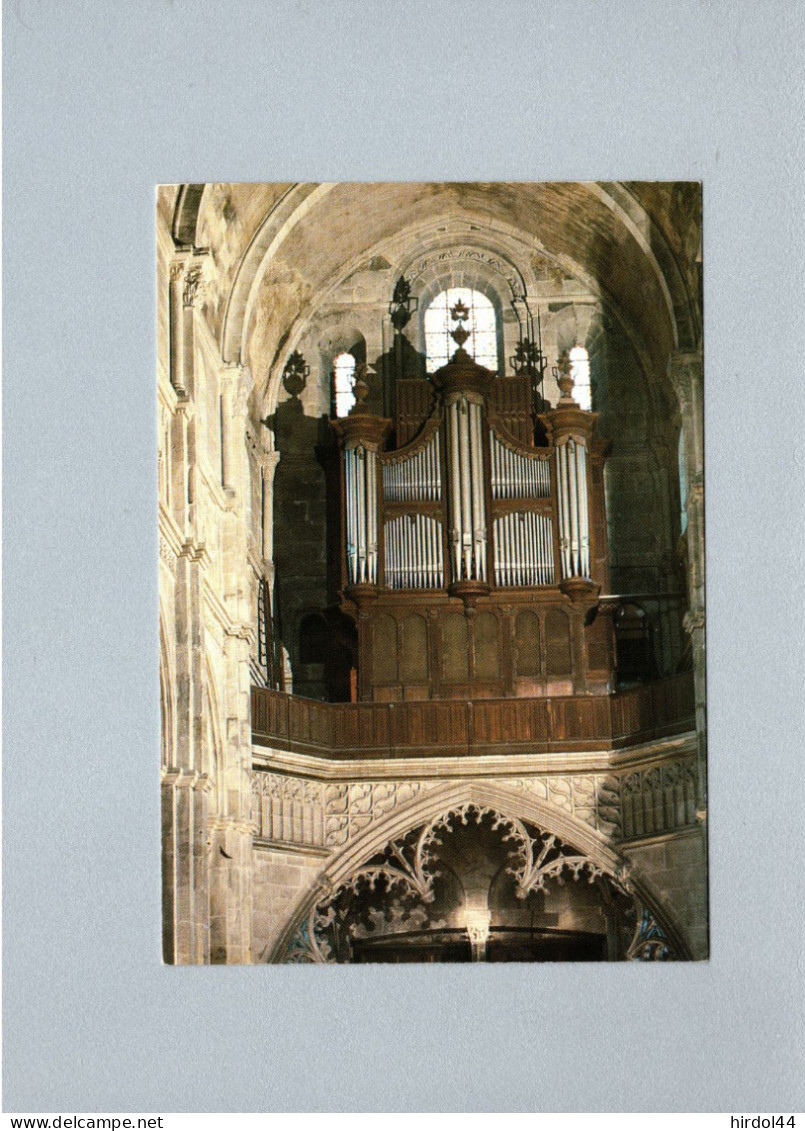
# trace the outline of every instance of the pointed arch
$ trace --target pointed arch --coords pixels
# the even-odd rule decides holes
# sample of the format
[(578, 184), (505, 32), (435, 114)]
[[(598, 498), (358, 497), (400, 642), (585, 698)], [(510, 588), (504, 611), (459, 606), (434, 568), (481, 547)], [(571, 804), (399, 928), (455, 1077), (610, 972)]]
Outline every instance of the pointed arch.
[(318, 884), (299, 899), (281, 935), (264, 953), (259, 961), (271, 964), (281, 963), (293, 938), (323, 894), (336, 888), (389, 843), (457, 808), (467, 805), (490, 809), (505, 817), (527, 822), (555, 835), (581, 853), (606, 874), (616, 878), (628, 875), (630, 884), (639, 898), (656, 916), (681, 957), (689, 959), (690, 953), (665, 901), (642, 873), (627, 860), (612, 843), (574, 817), (539, 798), (496, 781), (450, 782), (423, 792), (357, 837), (330, 861), (320, 876)]

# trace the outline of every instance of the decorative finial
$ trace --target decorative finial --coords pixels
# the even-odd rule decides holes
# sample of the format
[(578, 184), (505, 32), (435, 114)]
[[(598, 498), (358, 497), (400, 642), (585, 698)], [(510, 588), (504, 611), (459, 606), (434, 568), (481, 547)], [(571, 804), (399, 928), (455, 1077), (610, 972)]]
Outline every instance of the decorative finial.
[(366, 398), (370, 390), (369, 379), (371, 375), (371, 371), (368, 365), (364, 362), (358, 362), (355, 368), (354, 375), (353, 392), (355, 399), (355, 403), (350, 411), (349, 415), (367, 413), (369, 410), (365, 403)]
[(389, 305), (389, 313), (392, 324), (397, 333), (401, 333), (413, 314), (418, 308), (418, 299), (411, 296), (411, 284), (401, 275), (395, 286), (392, 299)]
[(305, 388), (310, 371), (310, 367), (306, 362), (302, 354), (298, 351), (294, 351), (289, 357), (284, 368), (282, 379), (284, 387), (293, 399), (297, 399), (299, 395)]
[(514, 354), (509, 361), (516, 376), (530, 376), (534, 378), (541, 378), (544, 367), (543, 357), (538, 345), (532, 342), (527, 337), (517, 343)]
[(572, 373), (572, 364), (567, 350), (564, 350), (558, 359), (557, 366), (553, 370), (553, 375), (556, 380), (562, 395), (559, 403), (576, 403), (572, 395), (574, 384), (574, 379)]
[(472, 333), (465, 328), (464, 323), (469, 317), (470, 311), (460, 299), (450, 310), (451, 320), (458, 323), (456, 328), (450, 332), (450, 335), (457, 344), (459, 348), (463, 348), (464, 344)]

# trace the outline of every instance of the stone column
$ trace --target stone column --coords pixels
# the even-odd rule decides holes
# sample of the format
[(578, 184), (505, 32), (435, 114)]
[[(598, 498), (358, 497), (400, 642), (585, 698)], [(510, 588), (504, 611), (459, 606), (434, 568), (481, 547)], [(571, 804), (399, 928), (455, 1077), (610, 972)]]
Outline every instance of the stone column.
[(169, 303), (169, 342), (170, 378), (172, 386), (181, 397), (186, 391), (183, 380), (182, 356), (183, 342), (183, 302), (185, 259), (181, 258), (173, 261), (170, 266)]
[(201, 295), (202, 273), (201, 265), (189, 259), (185, 264), (183, 277), (180, 351), (181, 361), (179, 378), (182, 390), (192, 395), (194, 386), (194, 308)]
[(209, 961), (209, 903), (207, 878), (208, 844), (207, 802), (209, 781), (206, 775), (172, 767), (162, 775), (163, 960), (171, 964), (202, 964)]
[(678, 352), (670, 355), (669, 374), (680, 405), (685, 451), (685, 460), (688, 488), (687, 509), (688, 579), (689, 609), (682, 623), (691, 638), (693, 656), (698, 754), (698, 790), (697, 807), (703, 812), (706, 808), (707, 789), (706, 782), (705, 646), (705, 570), (703, 450), (703, 376), (702, 355), (698, 352)]
[(183, 392), (176, 401), (169, 427), (171, 485), (170, 486), (171, 514), (182, 532), (186, 531), (189, 514), (189, 448), (188, 437), (193, 411), (192, 403)]
[(274, 574), (273, 551), (273, 492), (276, 469), (280, 459), (280, 453), (276, 451), (267, 451), (262, 454), (261, 461), (262, 485), (262, 541), (261, 554), (265, 576), (272, 582)]
[(220, 383), (221, 409), (221, 476), (223, 489), (229, 493), (235, 492), (235, 478), (233, 462), (233, 448), (235, 443), (233, 413), (233, 382), (230, 374), (225, 370)]
[(256, 626), (253, 622), (252, 575), (248, 557), (249, 531), (246, 511), (251, 487), (246, 438), (246, 406), (252, 386), (251, 372), (238, 364), (222, 369), (220, 383), (223, 398), (222, 459), (224, 485), (230, 501), (222, 522), (220, 545), (223, 562), (224, 589), (220, 595), (227, 611), (228, 623), (225, 630), (223, 681), (219, 690), (225, 725), (219, 770), (216, 812), (210, 821), (211, 835), (210, 877), (210, 962), (218, 964), (239, 964), (251, 962), (251, 873), (252, 861), (251, 776), (250, 653), (256, 642)]

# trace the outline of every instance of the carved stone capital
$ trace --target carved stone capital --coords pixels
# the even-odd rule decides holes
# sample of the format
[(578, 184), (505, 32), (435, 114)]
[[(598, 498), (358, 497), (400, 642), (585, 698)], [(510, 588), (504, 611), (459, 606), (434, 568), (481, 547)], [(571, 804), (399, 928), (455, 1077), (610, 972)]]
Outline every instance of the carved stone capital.
[(688, 611), (683, 618), (683, 626), (686, 632), (690, 635), (695, 631), (704, 629), (705, 625), (705, 615), (704, 610), (699, 608)]
[(169, 273), (171, 283), (176, 283), (181, 280), (186, 266), (185, 261), (181, 260), (182, 261), (175, 261), (170, 264)]
[(668, 373), (680, 405), (683, 411), (691, 405), (696, 390), (701, 388), (703, 370), (702, 357), (701, 353), (676, 351), (670, 355), (668, 367)]
[(203, 291), (202, 268), (200, 265), (193, 265), (188, 267), (185, 273), (183, 292), (183, 306), (186, 308), (191, 308), (199, 301), (203, 298)]
[(277, 451), (263, 451), (260, 456), (262, 476), (267, 487), (270, 487), (273, 483), (278, 464), (281, 458), (281, 453)]

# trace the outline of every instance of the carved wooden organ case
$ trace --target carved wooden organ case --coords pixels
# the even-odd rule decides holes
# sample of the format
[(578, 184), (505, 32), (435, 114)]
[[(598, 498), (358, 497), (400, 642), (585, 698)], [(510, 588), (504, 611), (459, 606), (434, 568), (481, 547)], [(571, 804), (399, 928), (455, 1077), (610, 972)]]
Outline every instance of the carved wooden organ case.
[(529, 377), (500, 377), (475, 363), (462, 347), (429, 381), (421, 378), (397, 381), (396, 448), (387, 448), (393, 422), (373, 414), (364, 405), (365, 384), (350, 415), (332, 422), (340, 449), (340, 514), (338, 523), (341, 610), (356, 622), (358, 643), (357, 698), (363, 701), (517, 697), (608, 693), (614, 688), (614, 650), (611, 618), (598, 610), (598, 595), (608, 582), (603, 470), (607, 444), (594, 436), (596, 414), (581, 410), (572, 398), (572, 377), (565, 371), (559, 405), (534, 418)]

